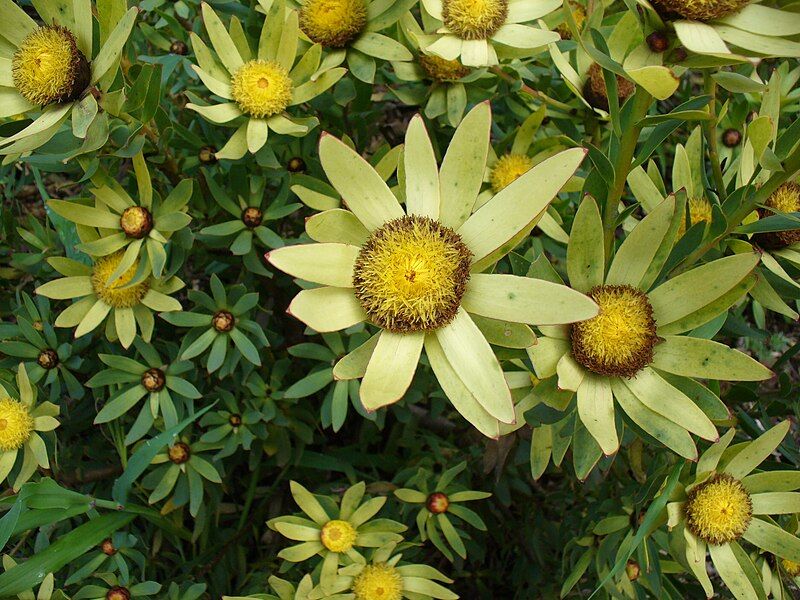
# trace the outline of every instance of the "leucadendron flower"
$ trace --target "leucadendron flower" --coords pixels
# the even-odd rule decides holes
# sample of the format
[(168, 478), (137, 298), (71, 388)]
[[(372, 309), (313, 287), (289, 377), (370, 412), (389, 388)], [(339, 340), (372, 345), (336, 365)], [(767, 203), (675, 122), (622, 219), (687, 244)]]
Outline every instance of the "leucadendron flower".
[(671, 547), (682, 553), (678, 558), (686, 562), (710, 599), (714, 594), (706, 563), (706, 552), (710, 554), (715, 571), (738, 600), (754, 600), (764, 597), (763, 584), (751, 559), (740, 544), (741, 539), (790, 563), (800, 563), (800, 539), (777, 525), (770, 516), (800, 513), (800, 479), (796, 470), (774, 470), (754, 472), (779, 446), (789, 429), (790, 423), (785, 421), (768, 430), (755, 440), (730, 446), (736, 432), (732, 428), (701, 456), (689, 481), (677, 488), (667, 505), (668, 523), (672, 539)]
[[(269, 5), (259, 0), (268, 10), (256, 51), (251, 50), (250, 43), (241, 33), (241, 24), (234, 16), (228, 29), (208, 3), (202, 3), (202, 13), (206, 29), (217, 58), (196, 34), (191, 33), (191, 40), (199, 65), (193, 65), (194, 70), (212, 94), (226, 101), (205, 106), (194, 102), (185, 105), (213, 123), (224, 124), (238, 122), (237, 129), (222, 149), (215, 153), (217, 159), (240, 159), (248, 152), (255, 154), (266, 144), (271, 129), (274, 133), (302, 137), (318, 124), (316, 117), (293, 117), (287, 112), (288, 108), (305, 103), (326, 91), (344, 75), (346, 69), (321, 63), (322, 49), (318, 43), (314, 45), (297, 61), (299, 24), (297, 12), (287, 9), (283, 0), (276, 0)], [(236, 26), (238, 44), (234, 41), (231, 32)]]
[(325, 63), (330, 66), (337, 66), (345, 62), (353, 76), (366, 83), (373, 83), (377, 67), (375, 59), (394, 61), (409, 61), (413, 56), (403, 44), (378, 32), (391, 26), (412, 8), (417, 0), (396, 0), (390, 3), (377, 0), (296, 0), (299, 7), (299, 24), (302, 35), (311, 42), (322, 46), (326, 51)]
[(5, 481), (17, 466), (13, 487), (15, 491), (30, 478), (38, 467), (50, 468), (46, 445), (39, 433), (52, 431), (60, 425), (56, 417), (59, 413), (59, 407), (49, 402), (43, 402), (37, 406), (36, 401), (37, 389), (31, 384), (23, 364), (20, 363), (16, 376), (17, 390), (0, 379), (0, 481)]
[(428, 14), (442, 23), (435, 33), (418, 37), (421, 46), (424, 51), (447, 60), (458, 60), (467, 67), (481, 67), (499, 64), (498, 51), (503, 59), (503, 47), (529, 51), (560, 40), (560, 36), (556, 33), (525, 24), (543, 17), (561, 6), (563, 0), (543, 0), (539, 1), (523, 0), (422, 0), (422, 5)]
[(279, 551), (278, 557), (291, 562), (303, 562), (316, 555), (322, 556), (321, 580), (325, 586), (335, 577), (339, 565), (353, 563), (365, 565), (366, 561), (360, 550), (367, 548), (378, 548), (388, 544), (402, 541), (401, 533), (407, 529), (403, 524), (385, 518), (373, 519), (385, 504), (387, 497), (376, 497), (362, 502), (366, 488), (365, 483), (361, 482), (349, 488), (338, 503), (333, 498), (314, 495), (297, 482), (291, 481), (290, 485), (293, 498), (307, 517), (281, 516), (268, 521), (268, 526), (289, 539), (302, 542)]
[[(121, 51), (131, 32), (138, 12), (137, 8), (131, 8), (118, 22), (96, 54), (93, 54), (93, 2), (86, 0), (78, 2), (38, 2), (34, 4), (40, 18), (41, 26), (13, 0), (0, 0), (0, 37), (13, 54), (0, 60), (0, 118), (22, 115), (32, 118), (33, 122), (16, 133), (0, 140), (0, 155), (19, 155), (36, 149), (51, 139), (71, 113), (74, 121), (85, 120), (78, 114), (92, 105), (97, 114), (97, 102), (89, 90), (113, 79), (108, 75), (116, 69)], [(103, 12), (101, 2), (96, 10)]]
[(139, 195), (136, 200), (117, 182), (105, 173), (96, 173), (92, 179), (97, 187), (90, 189), (95, 201), (48, 200), (48, 206), (56, 213), (79, 226), (78, 233), (82, 243), (76, 248), (94, 257), (104, 257), (124, 250), (123, 258), (108, 283), (113, 283), (138, 260), (144, 267), (144, 274), (159, 277), (163, 274), (167, 259), (165, 247), (173, 233), (185, 227), (192, 221), (187, 212), (187, 205), (192, 194), (193, 184), (192, 179), (183, 179), (162, 201), (158, 194), (154, 193), (149, 170), (141, 152), (132, 157)]
[(168, 295), (182, 288), (185, 284), (175, 276), (164, 279), (159, 279), (147, 274), (145, 265), (138, 258), (118, 277), (117, 272), (125, 257), (125, 252), (120, 250), (112, 254), (95, 259), (92, 267), (66, 257), (55, 257), (47, 260), (51, 266), (65, 277), (45, 283), (36, 289), (37, 293), (52, 299), (73, 299), (77, 301), (60, 313), (55, 322), (56, 327), (76, 327), (74, 334), (76, 338), (91, 332), (105, 322), (105, 337), (112, 341), (119, 340), (123, 347), (128, 348), (132, 343), (138, 331), (146, 342), (150, 341), (154, 326), (153, 311), (160, 312), (178, 311), (182, 309), (180, 302)]
[(396, 544), (391, 543), (374, 550), (369, 563), (355, 562), (340, 569), (335, 579), (326, 585), (324, 581), (308, 595), (309, 600), (417, 600), (421, 599), (456, 600), (460, 597), (439, 583), (449, 584), (454, 582), (436, 569), (428, 565), (418, 564), (401, 564), (402, 554), (394, 554)]
[(443, 390), (462, 415), (488, 436), (499, 436), (499, 422), (512, 423), (515, 419), (512, 397), (499, 362), (478, 323), (487, 328), (500, 323), (515, 330), (530, 331), (526, 324), (564, 324), (596, 316), (597, 305), (581, 293), (547, 281), (485, 272), (527, 236), (549, 204), (583, 160), (586, 152), (580, 148), (564, 151), (538, 165), (472, 213), (481, 185), (488, 151), (491, 116), (488, 104), (475, 106), (456, 131), (440, 169), (422, 119), (412, 118), (406, 136), (404, 159), (404, 208), (377, 172), (352, 149), (330, 134), (322, 136), (319, 152), (324, 171), (350, 209), (325, 211), (306, 222), (312, 239), (325, 239), (325, 243), (295, 245), (272, 251), (266, 257), (276, 267), (296, 277), (323, 286), (301, 291), (292, 301), (288, 312), (318, 332), (332, 332), (367, 321), (381, 331), (336, 364), (333, 375), (339, 379), (363, 378), (360, 389), (361, 403), (371, 412), (400, 400), (412, 382), (423, 347)]
[(713, 420), (727, 419), (730, 413), (717, 395), (694, 379), (757, 381), (771, 378), (772, 372), (749, 356), (709, 339), (682, 335), (727, 311), (753, 284), (752, 272), (760, 257), (754, 253), (743, 253), (716, 259), (661, 282), (658, 277), (674, 244), (682, 215), (671, 195), (633, 228), (617, 251), (606, 272), (602, 222), (596, 202), (587, 195), (576, 214), (567, 251), (567, 272), (571, 286), (590, 295), (599, 305), (600, 315), (570, 326), (540, 327), (544, 337), (527, 350), (540, 380), (557, 375), (558, 389), (577, 393), (577, 415), (606, 456), (616, 452), (620, 444), (618, 406), (639, 427), (683, 457), (696, 460), (697, 452), (691, 433), (712, 441), (719, 439)]

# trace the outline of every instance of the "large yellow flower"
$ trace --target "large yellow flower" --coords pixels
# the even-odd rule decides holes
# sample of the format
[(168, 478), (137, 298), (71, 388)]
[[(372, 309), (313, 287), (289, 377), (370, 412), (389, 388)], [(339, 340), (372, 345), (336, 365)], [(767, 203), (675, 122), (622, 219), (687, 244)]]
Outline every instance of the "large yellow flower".
[(547, 159), (514, 181), (473, 213), (473, 208), (481, 187), (488, 151), (491, 116), (488, 104), (480, 104), (464, 117), (439, 168), (421, 116), (415, 117), (407, 129), (405, 149), (405, 209), (373, 167), (343, 142), (327, 134), (321, 139), (319, 153), (323, 169), (350, 210), (329, 210), (307, 221), (308, 234), (320, 243), (279, 248), (266, 256), (274, 266), (298, 278), (323, 286), (301, 291), (289, 306), (290, 313), (318, 332), (338, 331), (365, 321), (380, 328), (380, 333), (335, 366), (334, 376), (343, 380), (364, 377), (360, 388), (361, 402), (370, 411), (400, 400), (411, 383), (423, 348), (446, 394), (461, 413), (485, 434), (497, 437), (499, 422), (514, 423), (515, 415), (508, 384), (487, 338), (502, 346), (504, 335), (524, 339), (522, 347), (535, 343), (527, 324), (564, 324), (596, 316), (597, 305), (583, 294), (549, 281), (485, 272), (527, 235), (584, 158), (584, 149), (570, 149)]

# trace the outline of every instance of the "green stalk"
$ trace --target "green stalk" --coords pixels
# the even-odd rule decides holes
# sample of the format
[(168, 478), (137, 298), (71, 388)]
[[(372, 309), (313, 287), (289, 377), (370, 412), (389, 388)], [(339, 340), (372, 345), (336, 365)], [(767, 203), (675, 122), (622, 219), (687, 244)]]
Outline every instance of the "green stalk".
[(603, 217), (605, 252), (606, 262), (610, 260), (615, 234), (619, 203), (625, 188), (627, 177), (630, 171), (635, 150), (642, 127), (641, 122), (646, 115), (652, 101), (652, 97), (644, 88), (637, 86), (635, 94), (632, 100), (632, 109), (630, 113), (630, 126), (624, 130), (620, 140), (619, 149), (614, 165), (615, 176), (613, 185), (608, 194), (604, 208)]
[(723, 175), (721, 169), (716, 136), (717, 121), (716, 102), (716, 97), (717, 85), (715, 80), (711, 77), (709, 72), (704, 72), (704, 89), (706, 93), (711, 96), (711, 100), (709, 104), (709, 111), (712, 118), (703, 122), (703, 130), (706, 141), (714, 179), (717, 190), (717, 194), (721, 202), (724, 202), (727, 196)]

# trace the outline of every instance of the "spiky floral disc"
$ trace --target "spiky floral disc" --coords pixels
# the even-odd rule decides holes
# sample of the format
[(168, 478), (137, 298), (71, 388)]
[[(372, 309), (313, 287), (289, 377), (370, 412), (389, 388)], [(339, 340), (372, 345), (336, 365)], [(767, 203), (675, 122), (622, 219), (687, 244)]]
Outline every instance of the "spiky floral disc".
[(657, 5), (669, 11), (677, 14), (687, 19), (702, 21), (706, 21), (718, 19), (740, 10), (745, 6), (750, 3), (750, 0), (657, 0)]
[(496, 193), (509, 185), (518, 178), (533, 167), (533, 162), (532, 158), (524, 154), (514, 153), (510, 153), (504, 155), (498, 159), (493, 168), (490, 177), (490, 181), (493, 191)]
[[(760, 218), (768, 217), (776, 213), (787, 213), (800, 212), (800, 184), (792, 182), (786, 182), (777, 188), (769, 197), (766, 202), (767, 208), (758, 208)], [(763, 233), (756, 236), (760, 246), (770, 249), (779, 249), (800, 242), (800, 228), (789, 230)]]
[(0, 451), (4, 452), (19, 449), (29, 438), (34, 426), (34, 422), (29, 412), (28, 407), (21, 402), (7, 396), (0, 398)]
[(421, 54), (418, 60), (420, 65), (427, 75), (435, 81), (440, 81), (444, 82), (451, 81), (455, 81), (467, 75), (471, 72), (470, 68), (463, 65), (457, 60), (449, 60), (433, 55), (427, 55)]
[(327, 549), (333, 552), (348, 552), (352, 547), (356, 539), (357, 534), (354, 528), (349, 522), (341, 520), (331, 520), (322, 527), (320, 535), (320, 540)]
[(690, 491), (685, 506), (686, 526), (694, 535), (713, 545), (720, 545), (739, 539), (747, 529), (752, 517), (752, 504), (750, 496), (740, 481), (724, 472), (713, 476)]
[(393, 566), (381, 563), (372, 565), (367, 565), (355, 579), (352, 588), (355, 595), (355, 600), (400, 600), (403, 596), (403, 578)]
[(77, 99), (90, 83), (90, 69), (86, 58), (78, 48), (74, 35), (65, 27), (52, 25), (38, 28), (26, 36), (12, 57), (12, 79), (15, 87), (24, 98), (33, 104), (42, 106), (57, 102), (65, 102)]
[[(593, 107), (606, 111), (610, 109), (608, 99), (603, 70), (598, 63), (593, 63), (588, 70), (587, 77), (583, 90), (584, 96), (587, 102)], [(620, 106), (635, 92), (635, 85), (628, 80), (616, 74), (618, 102)]]
[(364, 0), (306, 0), (302, 5), (299, 16), (299, 24), (301, 29), (313, 42), (318, 43), (326, 47), (337, 48), (344, 47), (362, 32), (367, 22), (367, 8)]
[(373, 323), (392, 332), (406, 332), (437, 329), (447, 324), (455, 317), (468, 280), (471, 254), (458, 234), (428, 217), (406, 216), (388, 222), (374, 232), (361, 249), (355, 264), (353, 282), (356, 296)]
[(91, 281), (95, 294), (105, 303), (115, 308), (131, 308), (139, 304), (149, 289), (149, 281), (147, 280), (130, 285), (138, 268), (138, 260), (119, 277), (109, 284), (108, 279), (116, 271), (123, 259), (124, 251), (119, 251), (113, 254), (97, 259), (94, 266)]
[(591, 371), (600, 375), (631, 377), (652, 361), (654, 347), (657, 341), (656, 326), (651, 305), (642, 291), (627, 285), (604, 285), (593, 288), (588, 295), (599, 305), (600, 313), (591, 319), (573, 324), (571, 333), (573, 356), (578, 362)]
[(444, 0), (442, 11), (443, 22), (447, 28), (461, 38), (467, 40), (479, 40), (491, 38), (505, 22), (508, 16), (508, 0)]
[(233, 76), (231, 83), (231, 91), (233, 98), (244, 113), (256, 118), (264, 118), (283, 112), (292, 100), (292, 82), (285, 68), (276, 62), (257, 59), (249, 61), (240, 67)]

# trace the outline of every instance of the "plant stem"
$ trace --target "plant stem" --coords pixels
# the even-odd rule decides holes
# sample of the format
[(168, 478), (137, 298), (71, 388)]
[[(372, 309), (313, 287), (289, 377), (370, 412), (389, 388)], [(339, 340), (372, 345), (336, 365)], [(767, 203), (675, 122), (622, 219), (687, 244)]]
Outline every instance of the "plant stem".
[(623, 130), (616, 159), (614, 163), (614, 180), (613, 185), (608, 194), (604, 208), (603, 219), (605, 252), (606, 262), (610, 260), (617, 222), (619, 203), (625, 188), (627, 178), (630, 171), (635, 150), (642, 127), (641, 122), (646, 115), (653, 97), (643, 88), (638, 86), (632, 101), (632, 105), (629, 117), (629, 126)]
[(715, 80), (711, 77), (709, 72), (704, 72), (704, 89), (706, 93), (711, 96), (711, 100), (709, 104), (709, 110), (712, 118), (703, 122), (703, 130), (708, 148), (709, 158), (716, 187), (717, 194), (721, 202), (724, 202), (727, 196), (725, 185), (721, 168), (716, 136), (717, 119), (716, 104), (716, 97), (717, 85)]
[[(528, 86), (520, 80), (521, 90), (522, 91), (548, 105), (568, 113), (568, 114), (575, 110), (574, 107), (559, 101), (543, 93)], [(496, 66), (491, 68), (491, 71), (510, 83), (515, 83), (518, 81), (513, 77), (505, 72), (499, 67)]]

